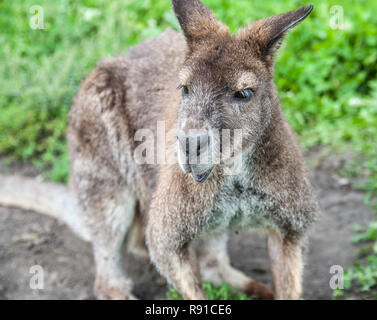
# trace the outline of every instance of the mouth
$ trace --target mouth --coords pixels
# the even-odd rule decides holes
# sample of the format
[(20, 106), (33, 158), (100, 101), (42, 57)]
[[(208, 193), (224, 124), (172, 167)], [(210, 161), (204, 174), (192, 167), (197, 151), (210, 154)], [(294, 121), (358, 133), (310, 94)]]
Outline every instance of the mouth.
[(192, 172), (192, 176), (196, 182), (201, 183), (203, 183), (209, 176), (212, 170), (212, 168), (210, 169), (205, 172), (198, 175), (197, 175), (193, 173)]

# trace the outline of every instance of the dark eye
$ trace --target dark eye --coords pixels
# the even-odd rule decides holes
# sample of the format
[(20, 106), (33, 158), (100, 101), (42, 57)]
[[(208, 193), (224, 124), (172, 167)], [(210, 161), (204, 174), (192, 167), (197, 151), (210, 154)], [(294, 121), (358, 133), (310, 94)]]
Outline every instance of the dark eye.
[(234, 97), (236, 100), (240, 100), (241, 101), (246, 102), (250, 100), (254, 94), (253, 90), (249, 88), (245, 89), (235, 92)]
[(182, 86), (182, 95), (183, 97), (187, 97), (189, 93), (188, 87), (186, 86)]

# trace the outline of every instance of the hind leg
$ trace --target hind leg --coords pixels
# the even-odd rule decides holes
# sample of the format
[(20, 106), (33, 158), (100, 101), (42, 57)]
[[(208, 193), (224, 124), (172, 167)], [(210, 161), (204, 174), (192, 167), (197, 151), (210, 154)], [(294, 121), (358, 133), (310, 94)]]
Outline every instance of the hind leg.
[(273, 299), (273, 291), (266, 285), (256, 281), (246, 275), (240, 271), (231, 266), (230, 259), (227, 250), (227, 246), (228, 234), (223, 234), (202, 240), (198, 243), (197, 252), (200, 265), (200, 269), (202, 280), (207, 281), (212, 281), (216, 286), (224, 282), (229, 284), (234, 288), (244, 292), (249, 296), (256, 297), (263, 299)]
[(132, 281), (127, 275), (122, 264), (122, 246), (126, 234), (132, 223), (134, 214), (135, 200), (129, 197), (125, 197), (125, 200), (121, 199), (107, 201), (105, 210), (106, 220), (98, 225), (96, 235), (92, 235), (93, 243), (93, 248), (96, 265), (96, 270), (95, 293), (98, 299), (136, 299), (131, 293), (132, 287)]
[(131, 294), (132, 284), (131, 280), (127, 275), (122, 265), (122, 247), (127, 232), (130, 228), (135, 214), (135, 209), (136, 201), (132, 194), (123, 189), (109, 186), (115, 186), (118, 184), (108, 183), (101, 181), (86, 181), (81, 178), (80, 183), (81, 189), (79, 194), (86, 220), (90, 230), (96, 268), (96, 275), (94, 292), (98, 299), (134, 299), (135, 297)]

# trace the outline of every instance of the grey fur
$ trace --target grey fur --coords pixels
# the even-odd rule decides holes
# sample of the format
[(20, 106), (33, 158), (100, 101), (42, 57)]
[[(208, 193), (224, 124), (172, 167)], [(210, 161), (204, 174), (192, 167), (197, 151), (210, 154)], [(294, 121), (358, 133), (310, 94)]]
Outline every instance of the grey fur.
[[(125, 236), (136, 252), (145, 252), (144, 237), (145, 233), (151, 259), (162, 274), (188, 299), (205, 299), (200, 283), (200, 273), (205, 279), (216, 282), (227, 281), (240, 290), (265, 298), (272, 298), (274, 293), (270, 289), (232, 268), (226, 250), (226, 232), (233, 228), (262, 228), (267, 232), (270, 257), (275, 286), (275, 299), (298, 299), (301, 293), (302, 255), (303, 239), (317, 211), (301, 152), (293, 133), (282, 113), (273, 79), (273, 54), (287, 29), (303, 19), (311, 10), (311, 6), (270, 18), (258, 20), (234, 36), (230, 35), (228, 29), (198, 0), (173, 0), (173, 5), (185, 35), (169, 30), (160, 36), (131, 49), (129, 53), (101, 62), (82, 83), (70, 113), (68, 136), (71, 165), (70, 187), (77, 197), (80, 208), (79, 212), (90, 232), (97, 271), (95, 289), (98, 298), (111, 299), (132, 299), (132, 282), (122, 268), (121, 249)], [(188, 129), (205, 129), (211, 132), (223, 129), (243, 129), (243, 144), (233, 158), (214, 164), (186, 166), (180, 157), (179, 164), (139, 164), (135, 161), (134, 152), (142, 142), (133, 140), (138, 129), (149, 129), (156, 136), (156, 122), (166, 121), (166, 131), (187, 133)], [(234, 91), (252, 87), (255, 93), (250, 102), (242, 103), (231, 98)], [(236, 175), (226, 175), (226, 168), (242, 157), (242, 171)], [(199, 174), (210, 169), (212, 170), (206, 181), (200, 184), (194, 181), (189, 171)], [(176, 88), (179, 84), (189, 86), (189, 97), (184, 99)], [(165, 148), (171, 151), (177, 143), (168, 143)], [(220, 141), (215, 139), (212, 143), (218, 148)]]

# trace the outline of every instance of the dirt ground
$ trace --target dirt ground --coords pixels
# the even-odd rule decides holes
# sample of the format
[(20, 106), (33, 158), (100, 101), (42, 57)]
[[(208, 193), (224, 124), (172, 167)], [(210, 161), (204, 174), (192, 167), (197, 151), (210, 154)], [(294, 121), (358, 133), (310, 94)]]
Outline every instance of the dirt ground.
[[(53, 219), (31, 212), (25, 212), (17, 209), (0, 207), (0, 299), (94, 299), (92, 292), (94, 277), (94, 263), (90, 245), (80, 240), (66, 227)], [(332, 155), (323, 150), (309, 153), (307, 159), (311, 171), (312, 181), (318, 197), (322, 213), (310, 233), (309, 247), (306, 258), (306, 265), (304, 281), (304, 299), (330, 299), (332, 294), (329, 282), (331, 276), (329, 272), (331, 265), (339, 265), (345, 268), (352, 265), (359, 251), (358, 247), (349, 242), (354, 233), (351, 228), (356, 224), (364, 226), (375, 217), (373, 211), (364, 205), (362, 193), (353, 186), (352, 182), (339, 177), (338, 173), (348, 155)], [(271, 284), (271, 280), (264, 236), (256, 233), (244, 231), (238, 234), (232, 234), (229, 246), (232, 264), (256, 279)], [(126, 268), (134, 280), (134, 292), (140, 299), (152, 299), (165, 296), (166, 284), (149, 262), (126, 254), (124, 261)], [(44, 270), (44, 290), (30, 289), (30, 267), (34, 265), (41, 265)], [(34, 175), (38, 172), (30, 166), (5, 166), (0, 164), (0, 172)]]

